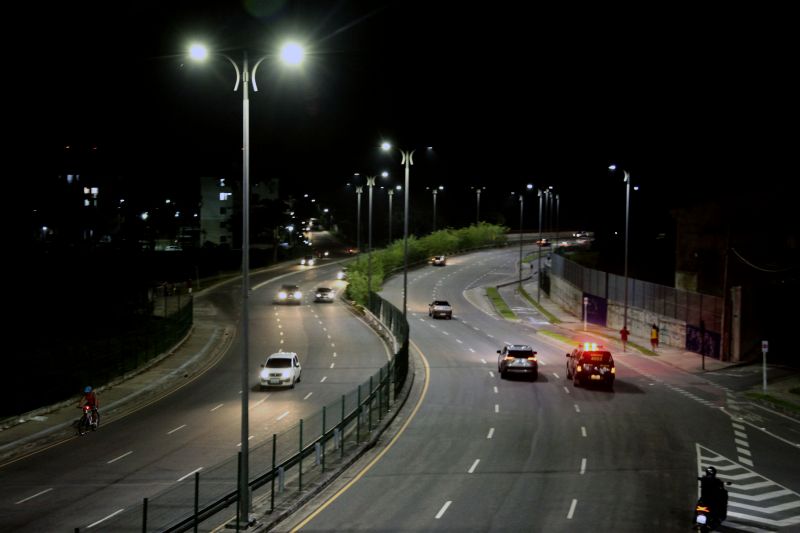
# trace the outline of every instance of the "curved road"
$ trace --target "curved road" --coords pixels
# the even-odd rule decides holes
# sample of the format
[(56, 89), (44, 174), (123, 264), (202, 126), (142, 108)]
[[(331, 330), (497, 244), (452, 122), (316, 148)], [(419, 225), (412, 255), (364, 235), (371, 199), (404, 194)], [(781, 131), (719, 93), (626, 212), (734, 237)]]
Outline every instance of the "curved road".
[[(730, 389), (644, 356), (616, 355), (617, 379), (614, 392), (600, 389), (575, 388), (564, 376), (567, 346), (537, 333), (533, 325), (503, 321), (467, 301), (468, 289), (515, 279), (517, 251), (489, 251), (449, 259), (447, 268), (425, 267), (410, 273), (408, 302), (412, 341), (429, 370), (428, 387), (418, 404), (418, 411), (382, 456), (366, 466), (355, 483), (326, 491), (279, 530), (289, 530), (300, 525), (301, 531), (681, 531), (689, 528), (698, 487), (695, 478), (701, 465), (714, 464), (733, 481), (727, 526), (729, 531), (767, 531), (800, 524), (800, 453), (797, 421), (744, 402)], [(504, 342), (532, 344), (539, 353), (540, 373), (538, 382), (503, 380), (497, 375), (496, 352)], [(427, 304), (433, 299), (449, 299), (454, 309), (453, 321), (428, 319)], [(387, 283), (384, 296), (401, 305), (402, 278)]]
[[(86, 438), (76, 438), (5, 466), (0, 472), (0, 531), (65, 531), (94, 525), (92, 530), (103, 529), (103, 520), (151, 496), (195, 471), (235, 457), (240, 445), (240, 346), (238, 337), (218, 364), (170, 396), (108, 424)], [(251, 382), (249, 420), (251, 449), (338, 399), (364, 381), (387, 361), (388, 351), (377, 335), (342, 303), (314, 304), (312, 290), (321, 285), (342, 287), (334, 278), (339, 266), (325, 263), (315, 269), (291, 265), (286, 273), (276, 276), (274, 270), (254, 275), (250, 303), (250, 370)], [(302, 361), (302, 380), (293, 390), (258, 390), (259, 369), (268, 354), (281, 350), (296, 351)], [(196, 299), (197, 306), (214, 310), (221, 321), (236, 321), (240, 310), (240, 286), (237, 281), (217, 288)], [(305, 293), (303, 305), (273, 305), (273, 297), (280, 283), (297, 283)], [(251, 474), (258, 458), (251, 451)]]

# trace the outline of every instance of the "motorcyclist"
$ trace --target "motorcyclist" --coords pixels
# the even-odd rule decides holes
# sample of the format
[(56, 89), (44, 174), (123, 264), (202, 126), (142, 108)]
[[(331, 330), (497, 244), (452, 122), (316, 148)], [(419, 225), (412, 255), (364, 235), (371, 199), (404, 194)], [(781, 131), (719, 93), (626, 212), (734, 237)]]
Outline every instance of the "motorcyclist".
[(94, 416), (95, 424), (99, 426), (99, 410), (98, 412), (99, 402), (97, 396), (95, 392), (91, 386), (86, 386), (84, 390), (84, 395), (80, 401), (78, 407), (81, 408), (85, 405), (90, 407)]
[(701, 481), (701, 493), (700, 500), (710, 507), (712, 513), (719, 522), (725, 521), (727, 514), (727, 491), (724, 486), (724, 482), (716, 476), (717, 472), (715, 467), (710, 466), (705, 469), (704, 476), (697, 479)]

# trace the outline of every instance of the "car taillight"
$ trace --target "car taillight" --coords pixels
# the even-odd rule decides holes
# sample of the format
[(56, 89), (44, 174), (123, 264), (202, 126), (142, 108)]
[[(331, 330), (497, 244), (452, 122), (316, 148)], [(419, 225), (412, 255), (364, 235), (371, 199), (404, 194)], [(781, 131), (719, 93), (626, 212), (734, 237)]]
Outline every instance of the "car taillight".
[(582, 371), (582, 367), (579, 363), (576, 367), (576, 372), (580, 372)]
[(532, 361), (534, 362), (536, 361), (536, 357), (534, 356), (532, 356), (527, 358), (528, 361)]
[(611, 369), (611, 373), (614, 374), (616, 373), (616, 371), (615, 367), (612, 367)]
[(506, 355), (505, 360), (510, 361), (514, 361), (516, 358), (512, 356), (507, 356)]

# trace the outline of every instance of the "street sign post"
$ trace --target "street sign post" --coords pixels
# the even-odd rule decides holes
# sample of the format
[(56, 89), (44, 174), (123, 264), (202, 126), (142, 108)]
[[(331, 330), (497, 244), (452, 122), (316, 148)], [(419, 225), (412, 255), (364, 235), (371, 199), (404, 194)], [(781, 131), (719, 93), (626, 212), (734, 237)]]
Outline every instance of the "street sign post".
[(584, 331), (587, 331), (588, 309), (588, 297), (584, 296), (586, 297), (583, 297), (584, 323)]
[(766, 394), (767, 388), (767, 372), (766, 361), (768, 349), (768, 340), (762, 340), (762, 372), (763, 390)]

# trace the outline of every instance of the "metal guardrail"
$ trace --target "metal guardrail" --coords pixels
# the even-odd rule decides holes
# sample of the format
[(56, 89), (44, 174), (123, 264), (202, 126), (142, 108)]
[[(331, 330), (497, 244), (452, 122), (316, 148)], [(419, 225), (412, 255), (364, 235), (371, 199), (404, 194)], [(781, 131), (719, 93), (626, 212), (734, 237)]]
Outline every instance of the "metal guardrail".
[[(408, 325), (400, 310), (374, 293), (370, 299), (370, 310), (395, 336), (398, 349), (391, 360), (366, 381), (334, 403), (323, 407), (321, 411), (291, 427), (282, 433), (252, 447), (249, 454), (251, 470), (256, 473), (248, 482), (252, 496), (269, 485), (270, 511), (274, 510), (276, 490), (275, 481), (279, 483), (278, 491), (285, 488), (286, 473), (292, 471), (294, 488), (300, 493), (307, 484), (319, 481), (326, 470), (325, 461), (328, 454), (339, 452), (340, 459), (344, 458), (346, 446), (352, 449), (366, 443), (383, 418), (397, 401), (408, 374)], [(105, 522), (94, 526), (93, 531), (134, 532), (187, 532), (238, 502), (238, 455), (171, 486), (152, 497), (143, 499), (142, 504), (128, 509)], [(313, 464), (308, 465), (309, 457), (313, 457)]]

